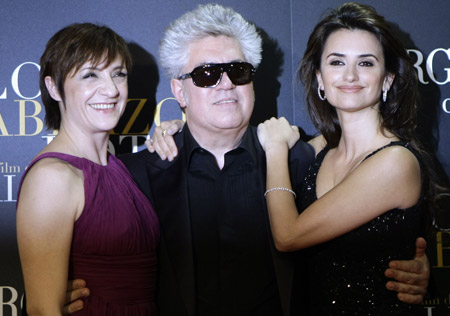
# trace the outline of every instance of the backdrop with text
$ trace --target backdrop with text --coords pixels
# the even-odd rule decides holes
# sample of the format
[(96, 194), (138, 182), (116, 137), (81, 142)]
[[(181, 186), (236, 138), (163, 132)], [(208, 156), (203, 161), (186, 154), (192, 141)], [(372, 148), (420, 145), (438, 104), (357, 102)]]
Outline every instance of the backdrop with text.
[[(0, 25), (0, 243), (0, 315), (20, 315), (23, 287), (16, 238), (15, 212), (18, 186), (22, 175), (29, 162), (55, 136), (55, 131), (46, 130), (43, 122), (45, 115), (39, 91), (39, 59), (49, 38), (62, 27), (75, 22), (93, 22), (107, 25), (124, 37), (132, 52), (134, 68), (129, 79), (129, 101), (124, 116), (111, 134), (110, 149), (112, 153), (134, 152), (140, 149), (149, 131), (158, 121), (182, 117), (178, 105), (172, 98), (169, 82), (158, 62), (157, 49), (163, 30), (177, 17), (197, 6), (190, 1), (174, 0), (165, 2), (140, 0), (127, 1), (113, 0), (47, 1), (3, 0), (0, 6), (1, 19)], [(263, 37), (263, 58), (255, 79), (256, 105), (252, 125), (274, 116), (284, 116), (293, 124), (299, 125), (308, 136), (316, 133), (305, 111), (303, 90), (296, 78), (296, 71), (310, 33), (325, 11), (346, 2), (341, 0), (246, 0), (221, 0), (220, 4), (232, 7), (257, 26)], [(450, 29), (450, 2), (446, 0), (423, 1), (419, 0), (365, 0), (361, 3), (373, 5), (393, 26), (406, 43), (409, 54), (415, 59), (422, 95), (419, 130), (422, 137), (439, 162), (439, 172), (447, 179), (450, 174)], [(438, 233), (435, 241), (427, 247), (432, 268), (434, 292), (423, 302), (423, 315), (448, 315), (450, 311), (450, 233)], [(198, 0), (197, 4), (210, 2)]]

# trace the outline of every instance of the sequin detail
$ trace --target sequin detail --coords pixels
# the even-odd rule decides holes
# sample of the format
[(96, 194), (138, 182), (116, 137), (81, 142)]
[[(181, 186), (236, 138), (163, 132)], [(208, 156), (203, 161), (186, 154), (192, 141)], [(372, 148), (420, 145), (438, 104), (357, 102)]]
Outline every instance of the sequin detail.
[[(379, 315), (419, 315), (421, 311), (420, 306), (401, 303), (396, 297), (396, 293), (385, 289), (385, 285), (388, 280), (383, 273), (392, 259), (413, 259), (415, 248), (415, 238), (424, 234), (422, 229), (423, 223), (421, 207), (420, 204), (406, 210), (394, 209), (389, 211), (355, 230), (326, 243), (307, 249), (304, 254), (298, 260), (307, 260), (307, 272), (304, 276), (306, 291), (309, 295), (310, 315), (362, 315), (366, 316)], [(325, 156), (329, 149), (325, 148), (317, 156), (304, 179), (302, 209), (306, 208), (316, 200), (316, 182), (317, 174)], [(384, 147), (396, 145), (402, 146), (411, 150), (405, 142), (394, 142)], [(383, 148), (371, 153), (367, 158)]]

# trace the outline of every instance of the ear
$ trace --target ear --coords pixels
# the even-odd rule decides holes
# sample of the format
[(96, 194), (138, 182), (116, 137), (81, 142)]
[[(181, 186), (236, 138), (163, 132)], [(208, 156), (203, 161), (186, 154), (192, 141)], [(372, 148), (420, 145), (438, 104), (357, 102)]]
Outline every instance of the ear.
[(178, 102), (181, 108), (185, 108), (187, 104), (187, 103), (184, 96), (183, 89), (183, 84), (181, 80), (177, 79), (171, 79), (171, 89), (174, 96)]
[(318, 69), (316, 72), (316, 77), (320, 90), (324, 90), (324, 87), (321, 75), (321, 73)]
[(45, 84), (48, 91), (50, 95), (54, 100), (59, 102), (62, 101), (59, 91), (55, 82), (52, 77), (48, 76), (47, 75), (44, 79)]
[(389, 91), (391, 87), (395, 77), (395, 75), (391, 73), (387, 73), (384, 79), (383, 86), (383, 91)]

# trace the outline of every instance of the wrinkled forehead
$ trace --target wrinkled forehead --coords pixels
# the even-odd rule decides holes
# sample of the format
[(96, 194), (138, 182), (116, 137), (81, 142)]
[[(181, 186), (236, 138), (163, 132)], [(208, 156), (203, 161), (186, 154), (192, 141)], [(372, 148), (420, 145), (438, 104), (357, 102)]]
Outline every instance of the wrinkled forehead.
[(185, 70), (191, 70), (199, 66), (206, 64), (212, 64), (246, 61), (239, 41), (234, 38), (222, 35), (218, 36), (207, 36), (193, 42), (188, 45), (188, 52), (185, 66)]
[(101, 54), (93, 54), (85, 56), (75, 64), (69, 72), (69, 75), (73, 76), (76, 73), (81, 69), (86, 68), (94, 68), (102, 70), (106, 68), (112, 64), (116, 62), (124, 67), (128, 67), (125, 63), (124, 55), (123, 57), (118, 51), (114, 54), (110, 54), (106, 51)]

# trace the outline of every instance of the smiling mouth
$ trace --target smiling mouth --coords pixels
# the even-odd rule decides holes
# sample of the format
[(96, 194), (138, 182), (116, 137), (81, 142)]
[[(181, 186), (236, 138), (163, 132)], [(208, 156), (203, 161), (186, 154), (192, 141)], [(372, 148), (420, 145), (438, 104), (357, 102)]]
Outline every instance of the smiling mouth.
[(234, 99), (230, 100), (224, 100), (213, 103), (217, 105), (226, 104), (235, 103), (238, 101)]
[(339, 88), (341, 89), (341, 90), (348, 93), (352, 93), (361, 91), (363, 88), (359, 86), (344, 86)]
[(116, 103), (106, 103), (102, 104), (89, 104), (90, 107), (97, 110), (105, 110), (114, 108), (115, 104)]

